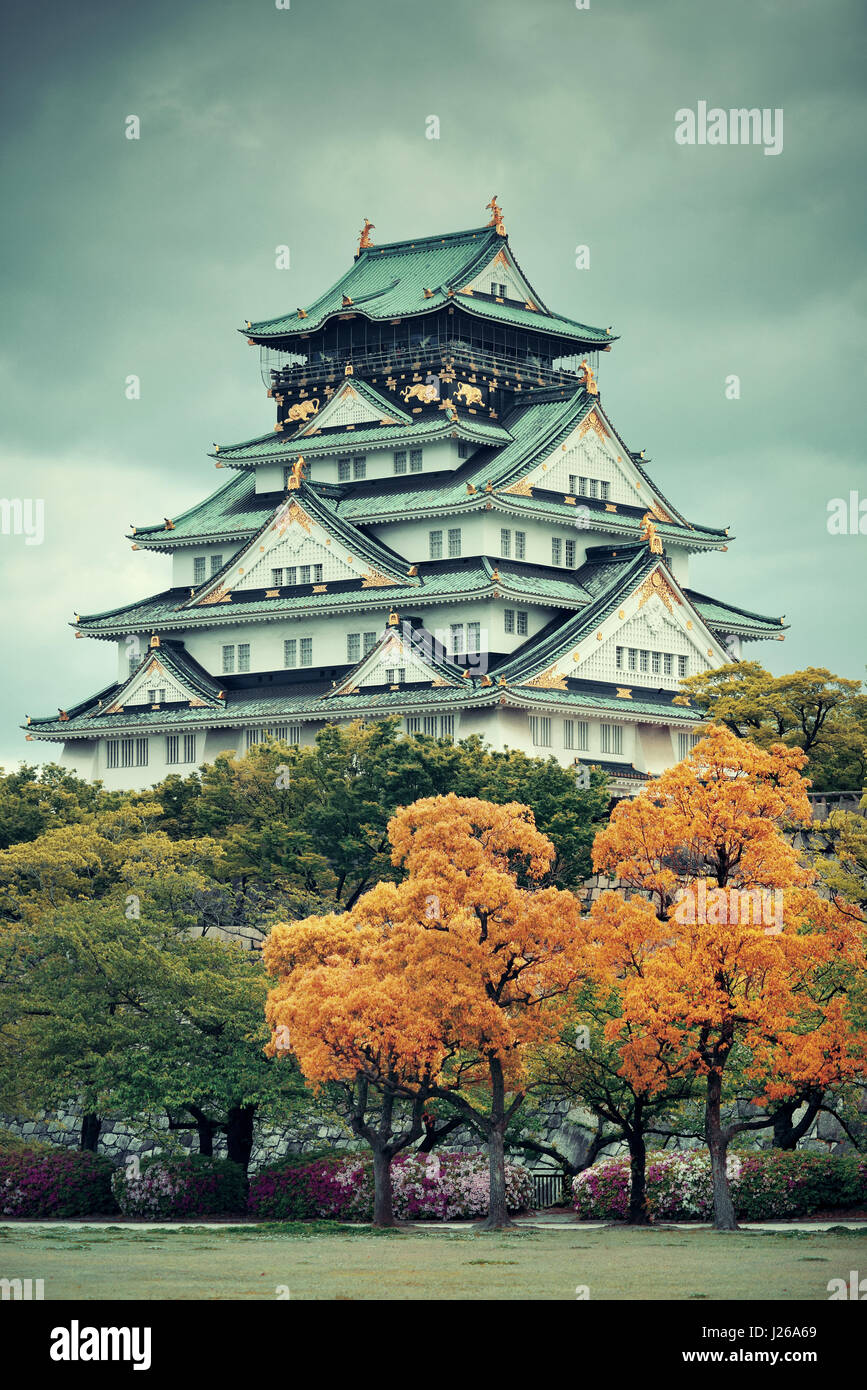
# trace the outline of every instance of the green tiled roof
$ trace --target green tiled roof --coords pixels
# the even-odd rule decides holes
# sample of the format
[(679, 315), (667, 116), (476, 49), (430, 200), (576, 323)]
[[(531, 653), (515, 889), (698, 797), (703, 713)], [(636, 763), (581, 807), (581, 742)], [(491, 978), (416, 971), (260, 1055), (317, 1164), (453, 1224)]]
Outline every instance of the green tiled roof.
[(312, 436), (276, 432), (236, 445), (222, 447), (211, 455), (227, 466), (273, 460), (293, 461), (300, 453), (304, 456), (367, 449), (387, 448), (405, 442), (412, 446), (452, 437), (482, 444), (508, 444), (512, 437), (503, 427), (492, 421), (462, 416), (456, 424), (440, 416), (414, 422), (410, 425), (386, 426), (360, 423), (352, 430), (343, 429), (327, 430)]
[(273, 512), (284, 494), (255, 494), (255, 475), (246, 473), (234, 476), (206, 499), (173, 518), (174, 529), (166, 529), (165, 522), (136, 527), (130, 538), (141, 544), (159, 543), (159, 548), (170, 549), (175, 545), (186, 540), (204, 541), (209, 538), (217, 540), (239, 538), (257, 531), (267, 516)]
[[(615, 687), (589, 682), (572, 681), (568, 690), (546, 689), (525, 686), (517, 687), (509, 686), (506, 692), (509, 703), (531, 706), (560, 706), (565, 713), (571, 708), (599, 710), (626, 718), (651, 719), (689, 724), (702, 721), (701, 711), (673, 703), (678, 691), (666, 691), (663, 697), (653, 699), (651, 691), (639, 691), (639, 687), (632, 687), (632, 698), (617, 697)], [(595, 760), (586, 754), (584, 761), (591, 763)]]
[[(333, 315), (351, 312), (375, 321), (423, 315), (456, 302), (471, 316), (491, 319), (590, 344), (606, 344), (614, 339), (608, 332), (548, 312), (536, 296), (539, 313), (511, 303), (501, 304), (464, 295), (451, 295), (475, 277), (508, 241), (487, 226), (464, 231), (374, 246), (361, 252), (346, 273), (325, 293), (305, 307), (306, 316), (300, 319), (297, 310), (273, 319), (255, 322), (241, 332), (254, 341), (266, 343), (315, 332)], [(343, 303), (344, 296), (352, 300), (351, 306)]]
[(770, 617), (739, 608), (690, 589), (685, 589), (684, 592), (711, 630), (722, 629), (749, 637), (770, 634), (776, 636), (782, 631), (788, 628), (781, 617)]

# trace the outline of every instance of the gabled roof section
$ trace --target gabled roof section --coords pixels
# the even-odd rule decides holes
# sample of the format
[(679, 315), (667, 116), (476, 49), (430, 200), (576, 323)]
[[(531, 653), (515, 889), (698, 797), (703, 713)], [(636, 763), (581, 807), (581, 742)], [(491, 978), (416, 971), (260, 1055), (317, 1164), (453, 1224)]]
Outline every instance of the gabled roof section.
[[(507, 238), (491, 225), (458, 232), (372, 246), (360, 251), (351, 267), (330, 289), (306, 307), (273, 319), (248, 324), (242, 331), (253, 342), (266, 344), (311, 334), (334, 315), (356, 314), (375, 321), (422, 315), (449, 304), (489, 266), (502, 249), (527, 287), (531, 289), (510, 251)], [(458, 299), (466, 313), (535, 329), (588, 344), (604, 345), (614, 340), (610, 333), (547, 312), (535, 292), (524, 301), (499, 303), (465, 294)]]
[[(290, 437), (300, 439), (321, 431), (367, 424), (412, 426), (412, 415), (377, 391), (362, 378), (353, 376), (346, 377), (325, 405), (320, 407), (320, 397), (300, 399), (290, 410), (289, 418), (284, 424), (284, 434), (288, 423), (290, 431), (296, 417), (303, 421)], [(299, 414), (293, 418), (291, 410), (296, 410)], [(311, 411), (304, 408), (314, 406), (315, 410)]]
[(426, 685), (433, 688), (451, 687), (457, 689), (464, 684), (463, 671), (448, 660), (441, 643), (419, 623), (408, 620), (400, 621), (397, 613), (392, 613), (388, 626), (378, 642), (324, 699), (330, 700), (355, 695), (366, 688), (389, 686), (389, 672), (403, 671), (401, 686)]
[(231, 478), (207, 498), (179, 515), (156, 524), (132, 527), (128, 537), (139, 546), (164, 551), (170, 551), (185, 544), (240, 539), (259, 529), (281, 499), (283, 494), (257, 494), (255, 490), (255, 475), (246, 471)]
[(783, 617), (772, 617), (751, 612), (700, 593), (691, 588), (683, 591), (713, 632), (730, 632), (749, 640), (771, 637), (782, 640), (781, 634), (791, 625), (786, 624)]
[[(311, 579), (302, 581), (325, 593), (329, 582), (361, 581), (363, 588), (401, 584), (411, 588), (419, 581), (408, 575), (406, 562), (382, 543), (366, 535), (337, 514), (324, 496), (302, 482), (298, 488), (288, 492), (284, 500), (251, 540), (230, 559), (216, 575), (189, 596), (182, 609), (191, 610), (232, 601), (233, 593), (263, 589), (278, 597), (282, 582), (274, 586), (272, 570), (296, 569), (295, 577), (286, 584), (288, 588), (297, 585), (299, 566), (310, 566)], [(321, 566), (321, 578), (313, 579), (314, 566)]]
[(261, 462), (294, 461), (300, 453), (305, 457), (332, 453), (394, 448), (403, 444), (413, 447), (448, 438), (462, 439), (481, 445), (507, 444), (512, 437), (507, 430), (494, 421), (464, 417), (459, 414), (457, 422), (436, 415), (399, 425), (363, 424), (353, 429), (337, 429), (303, 435), (294, 434), (290, 436), (278, 431), (232, 446), (220, 446), (212, 455), (225, 467), (247, 467)]

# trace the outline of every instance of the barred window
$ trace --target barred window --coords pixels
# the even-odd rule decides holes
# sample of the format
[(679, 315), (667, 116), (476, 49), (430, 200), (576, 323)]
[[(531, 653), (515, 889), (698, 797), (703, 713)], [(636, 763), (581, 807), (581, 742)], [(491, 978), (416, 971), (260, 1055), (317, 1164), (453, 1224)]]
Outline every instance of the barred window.
[(601, 752), (619, 755), (623, 753), (623, 731), (622, 726), (603, 723), (600, 727), (601, 735)]
[(404, 723), (405, 729), (407, 733), (413, 735), (421, 732), (421, 716), (415, 715), (405, 716)]
[(682, 732), (678, 732), (678, 761), (683, 760), (696, 745), (700, 740), (701, 736), (697, 734), (693, 734)]
[(517, 631), (518, 635), (527, 635), (528, 631), (528, 613), (525, 611), (518, 611), (516, 616), (517, 620)]
[(443, 550), (443, 534), (442, 530), (434, 530), (429, 533), (429, 550), (431, 559), (437, 559), (442, 558)]
[(238, 672), (250, 672), (250, 644), (246, 643), (238, 644)]
[(526, 549), (526, 533), (522, 531), (515, 531), (515, 558), (521, 560), (525, 559)]
[(134, 739), (123, 739), (121, 742), (121, 766), (125, 769), (134, 765)]
[(462, 548), (461, 532), (461, 528), (453, 528), (448, 530), (448, 554), (449, 558), (453, 558), (460, 557)]
[(300, 666), (305, 667), (312, 666), (313, 662), (312, 647), (312, 638), (307, 637), (300, 640)]
[(148, 751), (149, 739), (145, 737), (138, 737), (135, 741), (136, 766), (148, 766)]
[(439, 734), (440, 738), (454, 740), (454, 715), (441, 715), (439, 723)]
[(183, 763), (194, 763), (196, 760), (196, 734), (184, 734), (184, 752)]
[(563, 740), (564, 748), (570, 750), (574, 749), (574, 720), (568, 719), (563, 720)]
[(507, 607), (504, 611), (504, 631), (507, 633), (513, 633), (515, 630), (515, 610)]
[(349, 633), (347, 636), (347, 661), (351, 663), (355, 663), (360, 659), (361, 653), (361, 633)]
[(542, 716), (529, 716), (529, 723), (532, 743), (536, 747), (551, 747), (551, 718)]
[(119, 767), (119, 758), (120, 748), (118, 739), (107, 740), (106, 747), (106, 766), (110, 769)]
[(206, 560), (204, 556), (194, 557), (193, 566), (193, 576), (194, 584), (198, 585), (205, 582), (207, 569)]
[(393, 452), (394, 474), (405, 474), (407, 470), (407, 453), (405, 449)]
[(235, 649), (234, 645), (224, 645), (222, 648), (222, 671), (224, 674), (233, 673), (235, 669)]
[(179, 735), (166, 735), (166, 760), (167, 764), (176, 764), (180, 761), (179, 754)]
[(410, 452), (410, 473), (419, 473), (423, 471), (423, 453), (421, 449), (412, 449)]
[(297, 641), (294, 639), (284, 639), (284, 668), (294, 668), (297, 664)]

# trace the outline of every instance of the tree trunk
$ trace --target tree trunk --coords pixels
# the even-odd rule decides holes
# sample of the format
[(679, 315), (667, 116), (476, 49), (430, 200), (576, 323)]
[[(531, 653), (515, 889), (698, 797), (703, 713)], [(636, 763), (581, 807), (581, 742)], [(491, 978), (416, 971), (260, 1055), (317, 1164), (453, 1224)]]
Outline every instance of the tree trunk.
[(102, 1122), (101, 1118), (98, 1114), (91, 1112), (85, 1112), (82, 1117), (80, 1136), (80, 1149), (97, 1152)]
[(705, 1135), (710, 1155), (714, 1210), (714, 1229), (736, 1231), (738, 1227), (730, 1192), (726, 1166), (727, 1160), (728, 1139), (723, 1131), (721, 1123), (721, 1103), (722, 1081), (721, 1072), (712, 1070), (708, 1073), (705, 1121)]
[(226, 1132), (227, 1136), (227, 1157), (240, 1164), (246, 1174), (252, 1152), (255, 1105), (232, 1107), (228, 1112)]
[(491, 1121), (488, 1137), (490, 1194), (488, 1216), (479, 1229), (488, 1230), (514, 1227), (515, 1223), (510, 1218), (507, 1212), (505, 1170), (505, 1148), (504, 1139), (507, 1121), (505, 1111), (505, 1089), (502, 1065), (495, 1057), (489, 1060), (492, 1090)]
[(630, 1168), (631, 1186), (627, 1223), (634, 1225), (649, 1225), (651, 1220), (647, 1202), (646, 1185), (646, 1146), (643, 1134), (631, 1131), (626, 1135), (630, 1154)]
[(391, 1176), (391, 1157), (387, 1147), (376, 1146), (373, 1151), (374, 1189), (373, 1224), (379, 1227), (391, 1227), (397, 1225), (393, 1211)]
[(214, 1127), (211, 1121), (205, 1119), (197, 1121), (197, 1126), (199, 1145), (199, 1151), (200, 1155), (211, 1157), (213, 1156), (213, 1137)]

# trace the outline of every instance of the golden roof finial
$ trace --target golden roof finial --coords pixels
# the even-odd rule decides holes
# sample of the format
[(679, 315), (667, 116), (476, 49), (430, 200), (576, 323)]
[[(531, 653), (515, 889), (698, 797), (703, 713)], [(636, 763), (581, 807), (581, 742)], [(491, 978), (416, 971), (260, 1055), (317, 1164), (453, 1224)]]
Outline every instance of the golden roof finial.
[(585, 359), (580, 365), (578, 374), (583, 376), (583, 383), (589, 395), (598, 396), (598, 388), (596, 384), (594, 373)]
[(648, 542), (649, 549), (651, 553), (661, 555), (663, 551), (662, 539), (658, 536), (655, 524), (649, 511), (642, 519), (643, 523), (641, 537)]
[(388, 625), (394, 627), (398, 626), (399, 622), (399, 614), (393, 609), (389, 614), (388, 621)]
[(373, 245), (369, 233), (376, 226), (366, 216), (364, 219), (364, 225), (359, 234), (360, 238), (356, 258), (360, 255), (361, 251), (372, 247)]
[(486, 206), (486, 210), (490, 210), (492, 215), (487, 225), (496, 228), (497, 233), (502, 236), (506, 235), (503, 219), (502, 210), (497, 200), (497, 195), (493, 195), (492, 199)]

